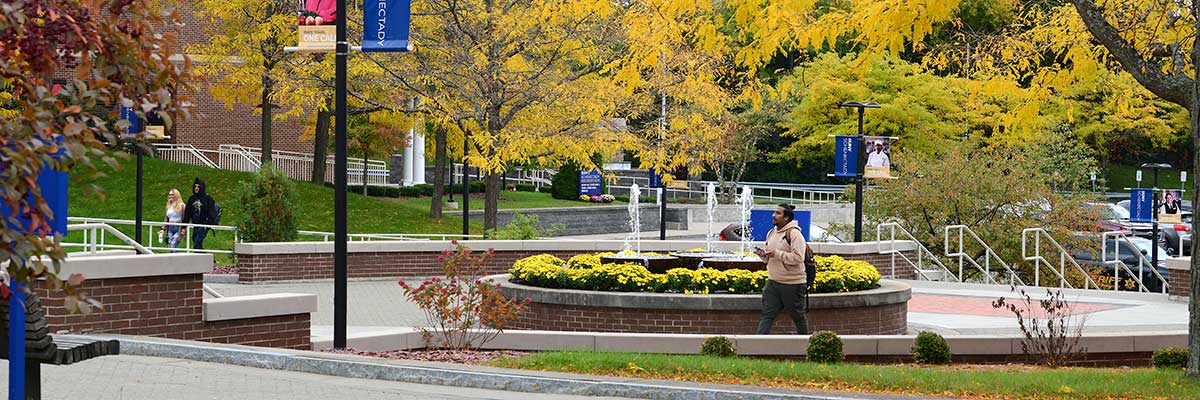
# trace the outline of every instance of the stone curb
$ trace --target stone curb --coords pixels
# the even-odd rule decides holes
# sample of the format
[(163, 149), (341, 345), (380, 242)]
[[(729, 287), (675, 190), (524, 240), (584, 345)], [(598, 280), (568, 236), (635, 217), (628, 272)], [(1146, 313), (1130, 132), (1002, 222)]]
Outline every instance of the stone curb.
[(235, 274), (203, 274), (203, 283), (235, 284), (239, 282), (239, 275)]
[(610, 377), (528, 371), (437, 363), (374, 359), (366, 357), (241, 346), (115, 335), (111, 336), (79, 336), (120, 340), (122, 355), (130, 355), (184, 359), (196, 361), (352, 378), (381, 380), (420, 384), (551, 394), (618, 397), (663, 400), (823, 400), (872, 399), (911, 399), (916, 397), (846, 393), (811, 393), (791, 392), (775, 389)]

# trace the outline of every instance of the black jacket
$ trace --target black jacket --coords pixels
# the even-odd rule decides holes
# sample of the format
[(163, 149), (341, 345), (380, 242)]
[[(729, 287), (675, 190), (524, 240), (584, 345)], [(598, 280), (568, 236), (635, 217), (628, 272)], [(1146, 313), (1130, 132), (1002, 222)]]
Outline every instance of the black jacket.
[(185, 223), (208, 224), (212, 224), (216, 222), (216, 214), (215, 203), (213, 199), (206, 191), (206, 185), (200, 178), (196, 178), (193, 187), (199, 184), (200, 190), (189, 197), (187, 201), (183, 221)]

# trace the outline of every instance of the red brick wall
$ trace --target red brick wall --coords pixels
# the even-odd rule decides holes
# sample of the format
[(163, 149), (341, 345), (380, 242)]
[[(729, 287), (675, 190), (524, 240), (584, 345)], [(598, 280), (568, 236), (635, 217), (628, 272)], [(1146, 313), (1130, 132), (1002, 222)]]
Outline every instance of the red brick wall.
[(1168, 294), (1172, 296), (1190, 297), (1190, 270), (1177, 270), (1173, 269), (1169, 271)]
[(203, 321), (202, 304), (202, 274), (86, 280), (82, 288), (83, 294), (100, 302), (104, 308), (87, 315), (67, 313), (62, 293), (41, 287), (37, 290), (51, 332), (68, 331), (79, 333), (105, 333), (152, 336), (178, 339), (272, 347), (303, 349), (310, 349), (310, 317), (308, 313), (290, 315), (209, 322)]
[[(239, 282), (248, 283), (287, 280), (333, 279), (332, 253), (307, 253), (305, 254), (238, 255)], [(398, 278), (436, 276), (442, 273), (438, 260), (441, 252), (382, 252), (378, 253), (348, 253), (348, 274), (350, 278)], [(591, 252), (571, 251), (526, 251), (497, 251), (487, 266), (488, 274), (506, 273), (516, 260), (536, 254), (549, 253), (565, 260), (574, 255)], [(884, 277), (891, 277), (890, 256), (874, 254), (842, 255), (848, 259), (859, 259), (872, 262)], [(899, 259), (896, 269), (897, 279), (914, 279), (915, 273)]]
[[(755, 334), (760, 317), (760, 309), (723, 311), (595, 307), (540, 303), (531, 303), (529, 310), (509, 325), (507, 329), (570, 331), (665, 333), (694, 334)], [(810, 332), (828, 330), (844, 335), (889, 334), (905, 334), (907, 329), (907, 303), (845, 309), (811, 309), (807, 315)], [(782, 312), (777, 318), (772, 329), (772, 333), (787, 334), (796, 333), (791, 317)]]

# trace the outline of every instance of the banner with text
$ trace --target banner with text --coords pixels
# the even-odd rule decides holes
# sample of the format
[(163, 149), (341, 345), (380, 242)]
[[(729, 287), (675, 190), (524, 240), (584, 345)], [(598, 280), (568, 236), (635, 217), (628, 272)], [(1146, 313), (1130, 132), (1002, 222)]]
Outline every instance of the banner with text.
[(867, 145), (867, 150), (866, 163), (864, 169), (864, 177), (869, 178), (890, 178), (890, 164), (891, 140), (889, 137), (867, 136), (864, 139)]
[(601, 195), (602, 185), (602, 178), (599, 170), (588, 170), (586, 171), (579, 171), (579, 183), (578, 194), (581, 195), (596, 196)]
[(1148, 223), (1152, 221), (1154, 206), (1153, 207), (1154, 198), (1153, 189), (1132, 189), (1130, 193), (1130, 222)]
[(364, 34), (362, 50), (366, 52), (405, 52), (412, 51), (410, 39), (411, 0), (364, 0)]
[(322, 52), (335, 50), (336, 44), (336, 22), (337, 0), (304, 0), (299, 2), (301, 8), (298, 12), (299, 38), (298, 51), (303, 52)]
[(835, 169), (834, 176), (841, 177), (856, 177), (858, 172), (858, 155), (860, 143), (858, 136), (848, 135), (838, 135), (836, 138), (835, 161)]
[(1161, 196), (1159, 202), (1158, 217), (1159, 223), (1172, 224), (1182, 224), (1182, 216), (1181, 212), (1182, 206), (1182, 190), (1160, 190)]

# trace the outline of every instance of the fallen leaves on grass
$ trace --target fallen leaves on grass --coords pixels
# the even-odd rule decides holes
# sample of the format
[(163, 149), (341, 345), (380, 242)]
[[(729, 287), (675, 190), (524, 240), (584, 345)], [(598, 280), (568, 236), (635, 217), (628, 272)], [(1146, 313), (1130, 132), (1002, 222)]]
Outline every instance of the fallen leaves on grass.
[(348, 354), (391, 359), (453, 363), (464, 364), (484, 364), (506, 358), (515, 358), (527, 354), (522, 352), (504, 350), (496, 351), (464, 350), (402, 350), (383, 352), (372, 352), (347, 349), (345, 350), (323, 350), (326, 352), (338, 354)]

